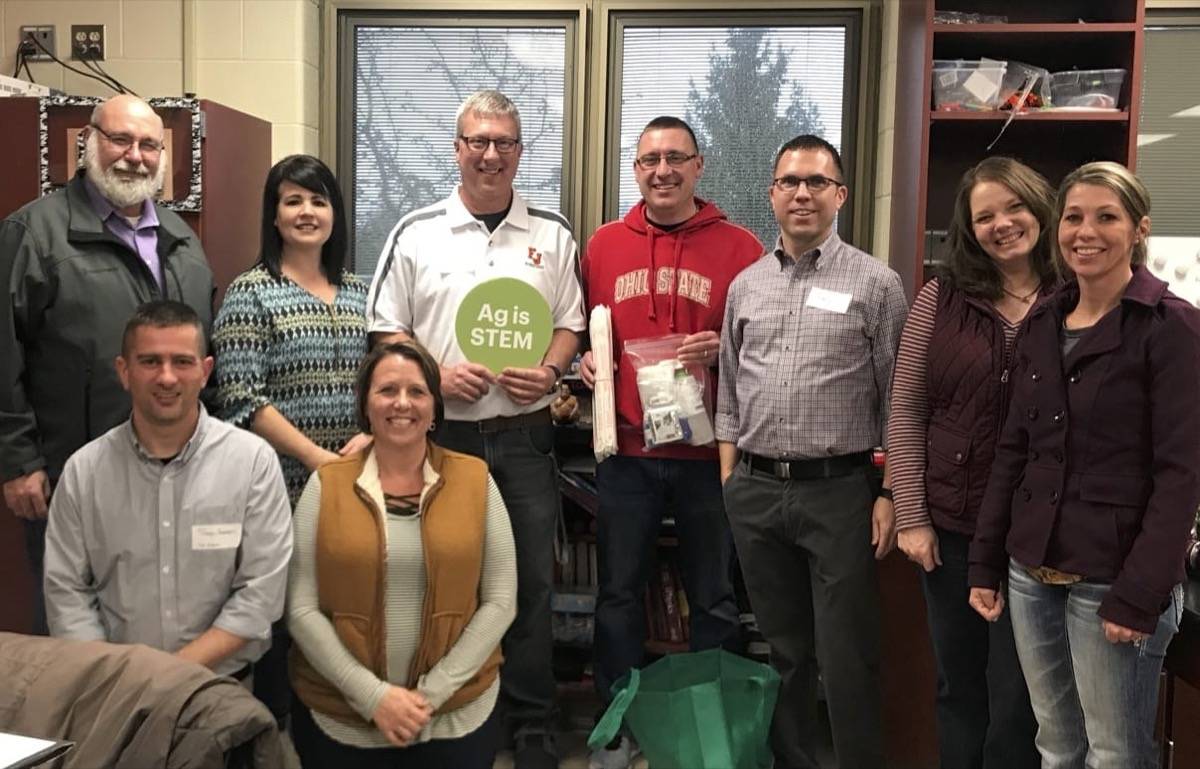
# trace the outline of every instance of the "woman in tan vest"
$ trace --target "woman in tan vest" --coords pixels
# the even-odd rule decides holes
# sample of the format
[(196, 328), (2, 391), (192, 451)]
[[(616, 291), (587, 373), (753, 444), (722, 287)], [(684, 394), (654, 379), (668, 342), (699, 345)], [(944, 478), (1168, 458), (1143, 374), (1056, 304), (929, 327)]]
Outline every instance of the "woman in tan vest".
[(428, 434), (444, 416), (438, 366), (419, 344), (405, 342), (380, 346), (366, 357), (358, 373), (356, 403), (360, 427), (375, 438), (371, 448), (324, 465), (312, 475), (297, 505), (294, 520), (296, 544), (289, 579), (288, 620), (294, 642), (289, 675), (298, 700), (293, 706), (293, 734), (304, 767), (492, 767), (499, 735), (494, 711), (499, 690), (500, 640), (515, 615), (517, 582), (513, 540), (504, 501), (482, 460), (437, 447)]

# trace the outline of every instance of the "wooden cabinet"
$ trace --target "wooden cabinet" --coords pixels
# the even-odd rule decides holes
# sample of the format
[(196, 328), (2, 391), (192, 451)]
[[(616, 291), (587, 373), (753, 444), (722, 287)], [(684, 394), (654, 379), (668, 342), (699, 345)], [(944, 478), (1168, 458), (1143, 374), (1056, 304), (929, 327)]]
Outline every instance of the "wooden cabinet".
[[(891, 233), (891, 264), (900, 274), (910, 298), (923, 283), (935, 236), (949, 227), (956, 185), (963, 172), (988, 155), (1011, 155), (1041, 172), (1055, 185), (1076, 166), (1094, 160), (1114, 160), (1135, 167), (1142, 72), (1144, 0), (901, 0), (897, 85)], [(1006, 111), (976, 112), (940, 112), (932, 110), (933, 59), (977, 59), (982, 57), (1028, 64), (1054, 71), (1120, 68), (1126, 73), (1115, 111), (1049, 111), (1018, 114), (989, 151), (1010, 113)], [(1008, 23), (964, 24), (934, 23), (936, 11), (957, 11), (1007, 16)]]
[(1200, 765), (1200, 731), (1195, 727), (1200, 721), (1200, 573), (1192, 575), (1185, 587), (1185, 609), (1178, 633), (1169, 645), (1160, 692), (1160, 712), (1158, 737), (1162, 748), (1161, 765), (1164, 769), (1197, 769)]
[[(271, 125), (267, 122), (205, 99), (152, 99), (170, 134), (168, 152), (172, 158), (170, 207), (174, 208), (199, 236), (218, 285), (218, 301), (233, 278), (256, 261), (259, 249), (262, 187), (271, 163)], [(5, 165), (0, 186), (0, 219), (67, 182), (78, 129), (87, 125), (97, 100), (89, 97), (24, 98), (0, 98), (0, 145), (5, 147)], [(0, 580), (4, 585), (4, 598), (0, 602), (0, 631), (30, 632), (33, 583), (26, 560), (23, 527), (0, 499)]]
[[(171, 158), (171, 193), (164, 204), (175, 210), (197, 232), (214, 273), (220, 297), (231, 280), (256, 261), (259, 249), (262, 186), (271, 165), (271, 124), (207, 99), (150, 99), (169, 133), (167, 150)], [(54, 97), (43, 99), (22, 97), (0, 99), (0, 140), (6, 148), (7, 167), (0, 189), (0, 218), (6, 217), (18, 208), (66, 184), (72, 165), (75, 132), (88, 124), (93, 107), (101, 100), (90, 97)]]

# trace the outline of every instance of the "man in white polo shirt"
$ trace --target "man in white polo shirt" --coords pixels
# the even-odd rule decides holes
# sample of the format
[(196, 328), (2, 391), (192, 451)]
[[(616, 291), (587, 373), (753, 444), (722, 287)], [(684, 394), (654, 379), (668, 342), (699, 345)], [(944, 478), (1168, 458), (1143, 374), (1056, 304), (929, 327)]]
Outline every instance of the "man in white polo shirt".
[[(415, 338), (440, 362), (447, 420), (436, 431), (438, 445), (484, 458), (499, 487), (510, 515), (518, 558), (518, 614), (503, 642), (502, 697), (506, 723), (515, 736), (515, 765), (520, 769), (558, 766), (548, 726), (554, 703), (550, 609), (555, 524), (560, 505), (549, 404), (557, 383), (578, 350), (578, 333), (585, 328), (577, 266), (577, 246), (565, 218), (556, 213), (531, 207), (512, 187), (522, 151), (519, 113), (513, 103), (499, 91), (483, 90), (470, 95), (458, 109), (455, 154), (462, 182), (445, 200), (405, 215), (389, 235), (368, 295), (368, 322), (373, 341)], [(506, 367), (498, 376), (482, 365), (468, 361), (455, 336), (456, 315), (465, 296), (480, 283), (501, 277), (517, 279), (535, 288), (548, 303), (554, 329), (540, 365), (527, 368)]]

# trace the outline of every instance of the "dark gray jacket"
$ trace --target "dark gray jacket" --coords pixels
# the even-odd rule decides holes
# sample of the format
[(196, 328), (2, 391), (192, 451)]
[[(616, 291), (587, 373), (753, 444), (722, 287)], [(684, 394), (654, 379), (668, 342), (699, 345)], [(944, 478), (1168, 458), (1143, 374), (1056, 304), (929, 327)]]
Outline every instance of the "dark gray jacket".
[(165, 276), (165, 294), (140, 258), (106, 229), (91, 205), (82, 176), (76, 176), (66, 188), (24, 206), (0, 224), (0, 482), (44, 468), (54, 481), (71, 453), (129, 417), (130, 402), (116, 375), (113, 362), (120, 350), (123, 327), (140, 303), (166, 297), (184, 302), (199, 312), (207, 336), (212, 320), (213, 278), (197, 236), (177, 214), (158, 206), (158, 250)]

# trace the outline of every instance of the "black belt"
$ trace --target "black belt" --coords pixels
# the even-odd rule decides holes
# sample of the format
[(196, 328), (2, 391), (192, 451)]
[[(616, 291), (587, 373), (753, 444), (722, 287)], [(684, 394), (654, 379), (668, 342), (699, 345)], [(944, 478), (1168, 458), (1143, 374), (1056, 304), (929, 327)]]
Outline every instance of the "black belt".
[(750, 469), (769, 474), (781, 479), (798, 480), (806, 480), (844, 476), (869, 465), (871, 460), (871, 452), (865, 451), (819, 459), (778, 460), (743, 452), (742, 460)]
[(504, 416), (476, 421), (448, 420), (451, 424), (469, 425), (482, 433), (493, 433), (513, 429), (531, 427), (548, 426), (552, 425), (552, 419), (548, 406), (537, 411), (510, 416)]
[(228, 674), (231, 677), (239, 681), (244, 681), (249, 677), (253, 669), (253, 664), (248, 664), (238, 670)]

